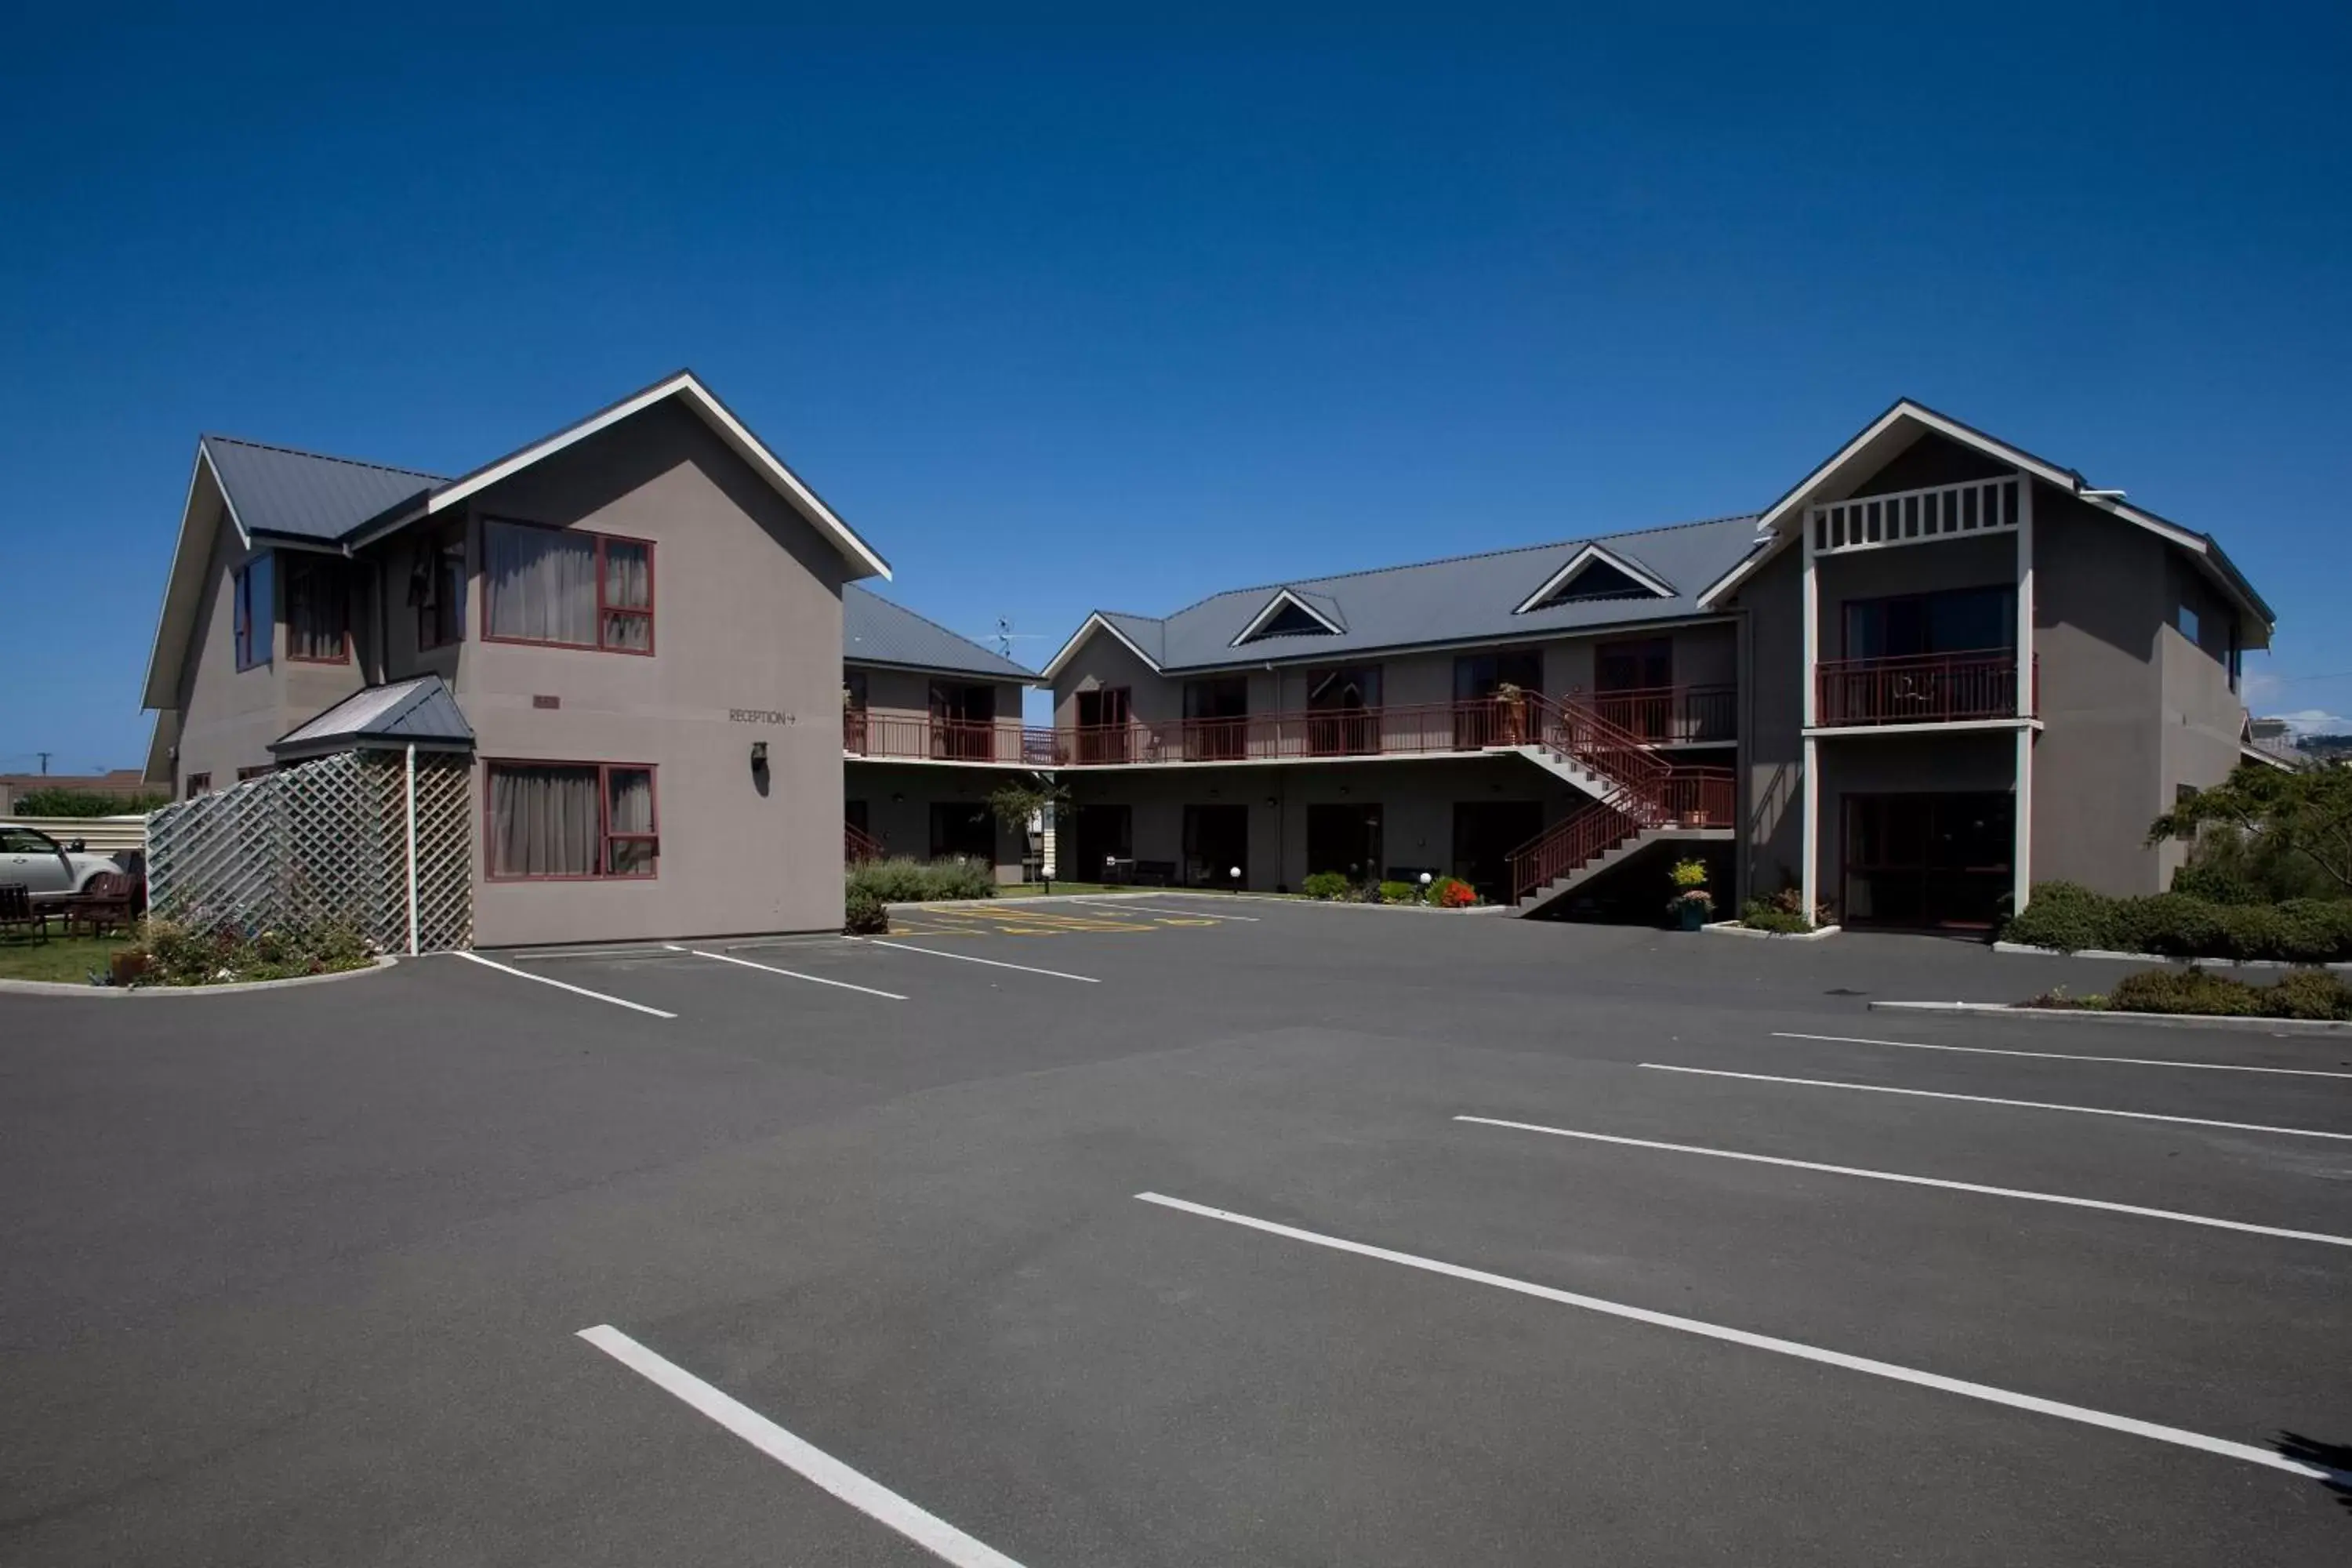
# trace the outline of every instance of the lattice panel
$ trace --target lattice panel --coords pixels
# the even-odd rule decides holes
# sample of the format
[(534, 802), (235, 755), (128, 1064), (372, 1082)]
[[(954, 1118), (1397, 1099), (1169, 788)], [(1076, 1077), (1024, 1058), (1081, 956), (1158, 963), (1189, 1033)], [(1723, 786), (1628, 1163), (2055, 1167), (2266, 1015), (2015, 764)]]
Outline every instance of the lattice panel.
[[(157, 812), (149, 824), (150, 898), (157, 908), (252, 928), (277, 920), (351, 919), (384, 951), (404, 951), (406, 945), (405, 800), (403, 755), (368, 751), (320, 758)], [(420, 757), (417, 771), (419, 948), (435, 951), (470, 944), (470, 761), (464, 758)]]

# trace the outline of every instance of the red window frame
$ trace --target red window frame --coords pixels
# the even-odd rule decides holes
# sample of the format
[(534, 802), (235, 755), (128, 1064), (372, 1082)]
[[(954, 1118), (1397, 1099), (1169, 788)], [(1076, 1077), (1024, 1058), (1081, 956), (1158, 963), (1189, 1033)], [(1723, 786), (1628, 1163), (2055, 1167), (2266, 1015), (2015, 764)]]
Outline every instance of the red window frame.
[[(651, 658), (656, 650), (656, 607), (657, 604), (656, 542), (646, 539), (507, 518), (485, 518), (485, 570), (479, 614), (479, 635), (483, 642), (606, 652)], [(536, 529), (545, 531), (575, 534), (594, 542), (597, 641), (575, 643), (532, 637), (493, 635), (490, 629), (494, 586), (488, 566), (487, 530), (494, 526)], [(646, 605), (643, 608), (610, 604), (607, 598), (606, 556), (608, 542), (640, 547), (646, 552)], [(604, 641), (607, 614), (640, 616), (646, 624), (646, 647), (638, 649)]]
[[(646, 882), (658, 879), (660, 858), (658, 765), (631, 762), (598, 762), (566, 759), (498, 757), (484, 759), (481, 800), (485, 881), (509, 883), (547, 882)], [(501, 873), (497, 868), (497, 847), (491, 784), (493, 773), (499, 767), (592, 770), (595, 773), (598, 810), (597, 870), (587, 873)], [(643, 833), (614, 833), (610, 826), (610, 774), (615, 771), (643, 772), (647, 775), (653, 829)], [(614, 840), (652, 844), (652, 866), (644, 872), (613, 873), (610, 847)]]
[[(285, 556), (285, 591), (289, 610), (288, 661), (324, 665), (349, 665), (352, 657), (352, 605), (349, 574), (341, 558), (288, 552)], [(291, 615), (296, 579), (315, 574), (325, 580), (332, 593), (340, 598), (342, 622), (336, 652), (331, 655), (310, 655), (295, 653)]]
[[(463, 601), (470, 582), (467, 549), (466, 523), (460, 521), (422, 534), (415, 548), (423, 553), (435, 603), (416, 605), (416, 640), (419, 652), (462, 644), (465, 639), (466, 615)], [(442, 581), (441, 574), (446, 556), (456, 554), (458, 576), (454, 587), (458, 601), (454, 608), (442, 601), (453, 586)], [(446, 615), (448, 636), (438, 635)]]

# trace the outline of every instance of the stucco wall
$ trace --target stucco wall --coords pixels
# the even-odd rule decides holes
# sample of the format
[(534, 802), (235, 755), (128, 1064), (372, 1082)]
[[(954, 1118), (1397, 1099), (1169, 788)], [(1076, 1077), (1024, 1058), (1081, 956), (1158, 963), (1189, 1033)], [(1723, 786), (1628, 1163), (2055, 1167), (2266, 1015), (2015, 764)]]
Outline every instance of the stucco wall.
[[(476, 939), (489, 945), (837, 928), (841, 911), (841, 558), (813, 527), (688, 412), (665, 403), (482, 492), (468, 509), (475, 563), (484, 517), (586, 528), (654, 542), (656, 652), (652, 657), (482, 641), (484, 598), (476, 575), (457, 694), (486, 759), (656, 763), (660, 854), (658, 877), (643, 880), (518, 882), (490, 880), (478, 866)], [(755, 741), (770, 749), (764, 789), (749, 765)], [(476, 770), (476, 810), (480, 820), (486, 770)]]
[(1792, 544), (1742, 586), (1736, 602), (1748, 618), (1748, 679), (1743, 694), (1742, 800), (1747, 853), (1741, 897), (1765, 895), (1798, 882), (1802, 860), (1802, 714), (1803, 667), (1801, 552)]
[[(927, 858), (930, 849), (930, 807), (938, 802), (979, 806), (1000, 784), (1027, 776), (1012, 771), (852, 761), (845, 766), (845, 802), (865, 801), (868, 833), (881, 840), (890, 855)], [(1026, 835), (998, 823), (994, 828), (994, 860), (1000, 883), (1019, 882)]]
[[(268, 665), (241, 671), (236, 668), (235, 637), (235, 574), (250, 555), (225, 520), (217, 528), (206, 569), (205, 587), (183, 668), (179, 695), (179, 756), (170, 779), (175, 795), (184, 792), (189, 774), (208, 773), (215, 791), (234, 785), (238, 769), (268, 764), (268, 744), (292, 727), (282, 696), (282, 653)], [(277, 627), (272, 609), (274, 648), (282, 648), (282, 629)]]

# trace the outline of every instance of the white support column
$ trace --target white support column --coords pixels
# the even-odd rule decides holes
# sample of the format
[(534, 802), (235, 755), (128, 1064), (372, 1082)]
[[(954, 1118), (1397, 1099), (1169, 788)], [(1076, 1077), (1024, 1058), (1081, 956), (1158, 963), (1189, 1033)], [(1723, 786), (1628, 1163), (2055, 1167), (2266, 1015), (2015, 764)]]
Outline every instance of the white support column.
[[(2019, 719), (2038, 718), (2034, 633), (2035, 604), (2034, 536), (2032, 475), (2019, 471), (2019, 507), (2016, 542), (2017, 657), (2016, 700)], [(2029, 900), (2032, 882), (2032, 844), (2033, 826), (2032, 774), (2034, 731), (2021, 724), (2016, 731), (2012, 913), (2022, 913)]]
[[(1801, 511), (1801, 725), (1809, 732), (1817, 723), (1819, 628), (1819, 600), (1814, 546), (1815, 520), (1809, 507)], [(1819, 790), (1816, 740), (1808, 733), (1802, 740), (1801, 767), (1801, 857), (1799, 888), (1808, 920), (1818, 904)]]
[(412, 742), (405, 749), (405, 799), (406, 901), (407, 952), (415, 957), (419, 952), (416, 784), (416, 746)]

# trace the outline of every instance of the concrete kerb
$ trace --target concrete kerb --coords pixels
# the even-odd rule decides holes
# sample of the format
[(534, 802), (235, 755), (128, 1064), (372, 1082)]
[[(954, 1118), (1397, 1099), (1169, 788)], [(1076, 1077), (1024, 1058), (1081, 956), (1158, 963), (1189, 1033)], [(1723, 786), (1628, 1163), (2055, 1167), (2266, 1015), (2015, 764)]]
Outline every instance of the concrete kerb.
[(1337, 900), (1316, 900), (1298, 895), (1226, 892), (1196, 889), (1145, 889), (1096, 893), (1035, 895), (1000, 899), (951, 900), (888, 903), (889, 910), (962, 909), (980, 908), (1015, 910), (1032, 905), (1067, 903), (1094, 904), (1116, 900), (1181, 898), (1200, 903), (1206, 914), (1217, 904), (1232, 902), (1270, 902), (1290, 907), (1368, 910), (1402, 913), (1435, 914), (1451, 916), (1507, 915), (1512, 912), (1510, 905), (1487, 904), (1455, 910), (1438, 909), (1421, 904), (1384, 904)]
[[(2158, 954), (2101, 950), (2079, 950), (2072, 952), (2029, 944), (1996, 941), (1991, 947), (1995, 952), (2014, 955), (2122, 961), (2151, 964), (2220, 969), (2288, 969), (2315, 966), (2287, 961), (2231, 959), (2205, 957), (2179, 958)], [(2352, 963), (2334, 963), (2315, 966), (2352, 974)]]
[(2017, 1004), (1919, 1001), (1871, 1001), (1867, 1010), (1942, 1016), (1991, 1016), (2014, 1020), (2137, 1025), (2167, 1027), (2237, 1029), (2264, 1033), (2300, 1035), (2335, 1035), (2352, 1032), (2352, 1022), (2320, 1020), (2159, 1014), (2089, 1009), (2032, 1007)]
[(189, 986), (163, 985), (102, 986), (80, 984), (0, 979), (0, 994), (51, 995), (119, 999), (153, 996), (189, 997), (258, 992), (344, 981), (375, 974), (401, 961), (397, 956), (381, 954), (368, 967), (313, 975), (303, 975), (276, 980)]
[(1734, 937), (1800, 942), (1820, 941), (1839, 933), (1843, 927), (1834, 923), (1802, 932), (1776, 932), (1748, 928), (1736, 921), (1706, 923), (1700, 930), (1706, 933)]

